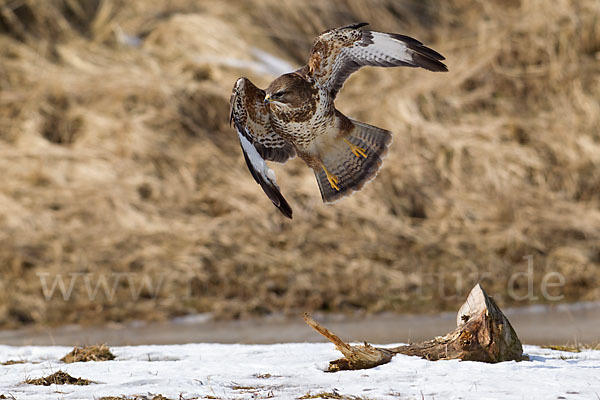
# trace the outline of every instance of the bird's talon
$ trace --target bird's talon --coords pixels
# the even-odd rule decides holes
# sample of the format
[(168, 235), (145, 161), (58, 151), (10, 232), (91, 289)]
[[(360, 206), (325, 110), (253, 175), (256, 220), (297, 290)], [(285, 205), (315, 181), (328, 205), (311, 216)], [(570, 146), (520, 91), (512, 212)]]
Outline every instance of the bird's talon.
[(367, 156), (364, 148), (358, 147), (354, 148), (356, 149), (352, 149), (352, 152), (358, 157), (362, 156), (362, 157), (366, 158)]
[(365, 158), (367, 158), (366, 150), (363, 148), (355, 145), (346, 139), (344, 139), (345, 143), (347, 143), (351, 150), (354, 155), (360, 158), (361, 156)]
[(337, 191), (341, 190), (337, 184), (338, 182), (339, 184), (339, 179), (334, 175), (330, 175), (332, 176), (328, 176), (328, 180), (332, 188), (333, 188)]
[(340, 189), (338, 185), (337, 185), (339, 182), (339, 178), (335, 175), (332, 174), (326, 169), (324, 165), (323, 164), (323, 169), (325, 172), (328, 180), (332, 188), (333, 188), (337, 191), (340, 191)]

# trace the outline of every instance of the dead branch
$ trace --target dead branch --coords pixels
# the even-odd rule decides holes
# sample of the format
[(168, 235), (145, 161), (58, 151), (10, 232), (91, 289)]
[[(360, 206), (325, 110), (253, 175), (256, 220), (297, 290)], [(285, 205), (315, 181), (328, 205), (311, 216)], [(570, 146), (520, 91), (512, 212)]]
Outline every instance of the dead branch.
[(359, 346), (352, 346), (346, 343), (328, 329), (324, 327), (317, 322), (309, 315), (305, 313), (304, 318), (306, 323), (322, 335), (335, 344), (336, 348), (345, 356), (343, 358), (336, 360), (330, 362), (328, 372), (336, 372), (340, 370), (345, 370), (368, 369), (389, 362), (393, 356), (392, 352), (386, 349), (380, 349), (372, 346), (367, 343)]
[(379, 348), (367, 344), (356, 346), (349, 345), (332, 332), (315, 321), (306, 313), (304, 319), (308, 325), (332, 342), (345, 357), (331, 362), (327, 372), (335, 372), (341, 370), (351, 370), (371, 368), (389, 362), (394, 355), (399, 354), (418, 356), (432, 361), (444, 359), (455, 359), (493, 363), (511, 360), (523, 360), (522, 345), (516, 333), (503, 313), (491, 297), (489, 297), (478, 283), (472, 290), (457, 314), (457, 328), (443, 337), (437, 337), (428, 341), (390, 348)]

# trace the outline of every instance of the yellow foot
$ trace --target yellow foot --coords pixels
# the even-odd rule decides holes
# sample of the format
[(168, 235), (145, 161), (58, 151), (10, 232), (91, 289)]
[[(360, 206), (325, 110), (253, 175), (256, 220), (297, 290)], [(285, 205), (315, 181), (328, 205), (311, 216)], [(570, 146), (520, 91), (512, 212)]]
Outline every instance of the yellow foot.
[(351, 143), (351, 142), (344, 138), (345, 143), (349, 145), (350, 148), (354, 155), (358, 157), (363, 156), (361, 157), (367, 158), (366, 150), (363, 148), (355, 145)]
[(322, 167), (325, 172), (327, 176), (327, 178), (332, 188), (333, 188), (337, 191), (341, 190), (337, 184), (339, 183), (339, 178), (335, 175), (331, 174), (326, 168), (323, 164)]

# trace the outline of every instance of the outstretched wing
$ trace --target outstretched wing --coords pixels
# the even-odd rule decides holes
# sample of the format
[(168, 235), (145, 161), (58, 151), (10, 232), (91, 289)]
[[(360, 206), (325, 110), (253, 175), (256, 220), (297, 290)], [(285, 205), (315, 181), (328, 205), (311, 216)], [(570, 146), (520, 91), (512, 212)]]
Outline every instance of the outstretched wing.
[(233, 123), (236, 129), (247, 165), (253, 177), (276, 207), (288, 218), (292, 219), (292, 209), (282, 195), (276, 181), (274, 172), (267, 165), (265, 160), (274, 161), (284, 163), (289, 159), (295, 157), (296, 153), (294, 147), (271, 129), (269, 112), (264, 103), (265, 92), (254, 85), (246, 78), (239, 78), (234, 86), (230, 102), (230, 124)]
[(334, 98), (350, 74), (364, 66), (373, 66), (394, 67), (399, 66), (420, 67), (433, 71), (447, 71), (447, 66), (440, 61), (445, 59), (441, 54), (425, 46), (417, 40), (403, 35), (361, 30), (359, 30), (368, 23), (360, 23), (326, 31), (315, 39), (306, 69), (308, 74), (313, 77), (319, 86), (327, 88)]

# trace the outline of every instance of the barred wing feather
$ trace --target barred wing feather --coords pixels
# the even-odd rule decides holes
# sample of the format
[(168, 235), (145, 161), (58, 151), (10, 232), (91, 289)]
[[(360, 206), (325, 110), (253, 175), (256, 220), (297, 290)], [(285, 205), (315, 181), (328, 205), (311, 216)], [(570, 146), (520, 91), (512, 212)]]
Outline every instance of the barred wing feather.
[(432, 71), (447, 71), (446, 65), (441, 62), (444, 58), (441, 54), (425, 46), (419, 41), (408, 36), (358, 29), (368, 24), (361, 23), (323, 32), (314, 42), (307, 66), (308, 74), (314, 78), (318, 85), (328, 89), (333, 97), (335, 97), (348, 77), (355, 71), (364, 66), (371, 66), (394, 67), (400, 66), (419, 67)]

